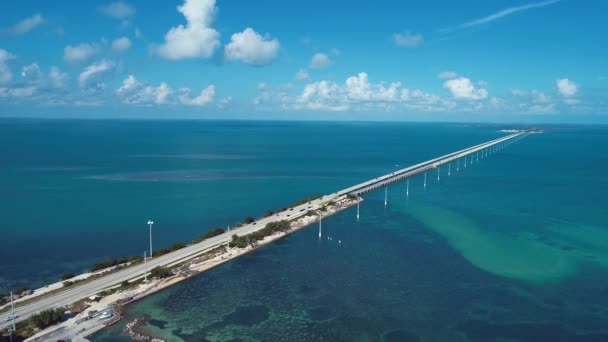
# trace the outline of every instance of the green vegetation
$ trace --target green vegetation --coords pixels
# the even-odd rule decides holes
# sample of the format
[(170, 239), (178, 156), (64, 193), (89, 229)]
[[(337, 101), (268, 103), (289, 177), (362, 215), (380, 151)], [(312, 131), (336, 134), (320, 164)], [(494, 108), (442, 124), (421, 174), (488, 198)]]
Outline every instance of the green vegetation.
[(65, 280), (64, 281), (75, 277), (75, 275), (71, 273), (66, 273), (61, 276), (61, 280)]
[(72, 281), (67, 280), (63, 282), (63, 286), (66, 287), (72, 286), (75, 283)]
[(133, 263), (138, 263), (143, 261), (143, 257), (140, 255), (136, 255), (138, 256), (133, 256), (129, 258), (129, 262), (135, 264)]
[(347, 194), (347, 199), (352, 200), (357, 200), (358, 198), (358, 196), (353, 194)]
[(264, 218), (272, 216), (275, 213), (271, 210), (268, 210), (263, 216)]
[(61, 322), (64, 316), (65, 308), (57, 308), (48, 310), (35, 314), (28, 319), (39, 329), (44, 329), (50, 326)]
[(267, 223), (265, 227), (259, 230), (252, 233), (241, 236), (236, 235), (236, 234), (232, 236), (232, 240), (228, 246), (233, 247), (243, 248), (249, 245), (253, 244), (267, 236), (271, 235), (276, 232), (282, 231), (286, 231), (290, 229), (290, 222), (283, 220), (281, 221)]
[(256, 219), (250, 216), (248, 216), (244, 218), (244, 222), (247, 224), (253, 223), (255, 220)]
[(176, 251), (185, 247), (187, 245), (183, 242), (177, 242), (168, 248), (162, 248), (153, 252), (153, 256), (155, 257), (160, 256)]
[(172, 276), (173, 274), (172, 270), (169, 269), (164, 267), (158, 266), (157, 266), (150, 271), (150, 277), (152, 278), (156, 278), (163, 279)]
[(30, 290), (30, 288), (28, 287), (18, 287), (20, 288), (16, 288), (13, 292), (13, 294), (17, 294), (18, 295), (26, 291)]
[(206, 233), (195, 241), (196, 242), (200, 242), (210, 238), (216, 236), (220, 235), (224, 233), (224, 229), (220, 228), (213, 228), (213, 229)]
[(129, 262), (128, 261), (127, 257), (122, 257), (118, 259), (108, 259), (104, 261), (97, 263), (92, 266), (90, 270), (91, 272), (95, 272), (103, 269), (115, 266), (122, 264)]

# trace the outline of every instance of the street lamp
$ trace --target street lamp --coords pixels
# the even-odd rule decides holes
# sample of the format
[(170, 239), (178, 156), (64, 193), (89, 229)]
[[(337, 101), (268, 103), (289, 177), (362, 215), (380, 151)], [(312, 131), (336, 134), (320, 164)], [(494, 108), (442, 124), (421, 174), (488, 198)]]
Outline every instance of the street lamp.
[(150, 254), (149, 253), (151, 259), (153, 257), (152, 240), (152, 225), (155, 223), (151, 220), (148, 220), (149, 230), (149, 236)]

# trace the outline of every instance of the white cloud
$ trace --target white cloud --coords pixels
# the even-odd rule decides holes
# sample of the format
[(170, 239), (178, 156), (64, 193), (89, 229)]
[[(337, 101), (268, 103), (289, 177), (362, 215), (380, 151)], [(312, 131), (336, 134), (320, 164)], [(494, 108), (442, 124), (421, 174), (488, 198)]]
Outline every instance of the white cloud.
[(310, 62), (310, 63), (309, 67), (314, 69), (327, 67), (333, 64), (333, 62), (329, 57), (327, 54), (321, 53), (318, 53), (314, 54)]
[(128, 37), (122, 37), (113, 41), (111, 45), (112, 46), (112, 50), (117, 51), (123, 51), (129, 49), (131, 46), (131, 42)]
[(3, 49), (0, 49), (0, 84), (4, 84), (10, 82), (12, 79), (12, 73), (7, 63), (10, 60), (14, 59), (15, 57), (14, 55)]
[[(48, 75), (45, 75), (37, 63), (32, 63), (22, 67), (20, 77), (13, 81), (12, 77), (6, 82), (6, 86), (0, 88), (0, 97), (24, 98), (29, 97), (39, 93), (47, 99), (57, 94), (53, 91), (63, 88), (68, 79), (67, 74), (63, 73), (56, 67), (52, 67)], [(7, 58), (0, 49), (0, 67), (2, 60)]]
[(191, 91), (187, 88), (182, 88), (182, 94), (180, 94), (179, 99), (181, 104), (195, 106), (203, 106), (213, 102), (215, 95), (215, 85), (210, 85), (203, 89), (197, 97), (191, 98), (190, 95)]
[(256, 88), (259, 90), (263, 90), (269, 87), (268, 86), (265, 82), (262, 82), (258, 83), (258, 84)]
[(248, 27), (242, 32), (233, 34), (230, 42), (225, 48), (225, 56), (227, 60), (239, 60), (248, 64), (261, 66), (272, 63), (276, 57), (279, 50), (280, 44), (278, 40), (263, 37), (252, 29)]
[(166, 59), (176, 60), (188, 58), (209, 58), (220, 44), (219, 39), (220, 34), (215, 29), (211, 28), (217, 9), (215, 5), (215, 0), (185, 0), (183, 5), (177, 7), (178, 11), (183, 14), (186, 19), (186, 25), (179, 25), (170, 29), (165, 35), (165, 43), (157, 47), (156, 51), (162, 57)]
[(129, 75), (123, 82), (122, 86), (115, 92), (123, 98), (123, 102), (131, 104), (165, 104), (169, 96), (173, 91), (165, 82), (161, 82), (158, 86), (146, 86), (139, 82), (133, 75)]
[(36, 80), (40, 78), (42, 74), (39, 66), (37, 63), (33, 63), (29, 65), (27, 65), (22, 67), (21, 77), (26, 80)]
[(520, 12), (532, 9), (539, 8), (551, 5), (556, 3), (561, 0), (549, 0), (544, 2), (531, 3), (519, 6), (507, 8), (487, 16), (471, 21), (465, 23), (454, 27), (441, 29), (440, 32), (451, 32), (457, 30), (476, 26), (488, 23), (507, 16)]
[(464, 77), (460, 77), (455, 79), (451, 79), (444, 82), (443, 87), (451, 92), (454, 98), (458, 99), (479, 100), (485, 99), (488, 95), (487, 89), (481, 88), (476, 88), (473, 84), (470, 79)]
[(417, 47), (423, 44), (424, 40), (423, 36), (420, 34), (415, 34), (408, 32), (403, 33), (396, 33), (392, 35), (392, 39), (396, 46), (412, 48)]
[(28, 87), (22, 87), (14, 88), (10, 90), (10, 95), (16, 97), (28, 97), (32, 96), (35, 92), (36, 91), (35, 87), (31, 86), (26, 86)]
[(531, 103), (538, 104), (546, 104), (551, 102), (551, 97), (542, 92), (535, 89), (531, 91), (526, 91), (518, 89), (512, 89), (511, 92), (512, 95), (515, 96), (527, 98)]
[(217, 105), (218, 107), (218, 108), (222, 109), (228, 106), (232, 103), (233, 99), (230, 95), (219, 100)]
[(215, 92), (215, 85), (210, 85), (202, 90), (198, 96), (190, 97), (191, 91), (189, 88), (182, 88), (176, 93), (167, 83), (162, 82), (157, 86), (145, 85), (138, 81), (133, 75), (129, 75), (123, 82), (122, 86), (116, 90), (116, 94), (123, 99), (124, 103), (141, 105), (164, 104), (180, 104), (194, 106), (202, 106), (214, 102)]
[(64, 61), (70, 64), (77, 64), (85, 62), (97, 55), (101, 51), (98, 46), (90, 44), (85, 43), (75, 46), (69, 46), (69, 45), (64, 48)]
[(456, 72), (450, 71), (446, 71), (441, 73), (437, 75), (437, 77), (444, 80), (453, 79), (458, 77), (458, 75)]
[(134, 15), (135, 13), (135, 8), (131, 5), (120, 1), (118, 2), (114, 2), (107, 5), (99, 8), (100, 12), (110, 17), (117, 19), (125, 19)]
[(100, 82), (101, 77), (114, 69), (116, 65), (113, 61), (101, 60), (90, 65), (85, 68), (78, 78), (78, 83), (81, 88), (87, 88), (91, 86), (91, 83), (96, 82), (95, 87), (99, 88), (103, 88), (104, 84)]
[(44, 19), (42, 15), (38, 14), (35, 14), (22, 20), (10, 28), (5, 30), (11, 33), (21, 35), (19, 34), (24, 34), (34, 29), (40, 25), (44, 23)]
[(309, 78), (309, 74), (307, 70), (303, 69), (300, 69), (296, 74), (295, 76), (296, 80), (305, 80)]
[(65, 86), (69, 78), (69, 77), (66, 73), (62, 72), (61, 71), (58, 67), (54, 66), (51, 69), (49, 73), (49, 78), (51, 86), (55, 88), (61, 88)]
[(559, 93), (564, 97), (571, 97), (575, 95), (578, 91), (578, 86), (573, 82), (566, 78), (564, 78), (556, 81), (556, 85)]
[(371, 111), (380, 110), (386, 111), (390, 110), (407, 109), (426, 111), (439, 111), (451, 109), (456, 105), (452, 102), (444, 100), (435, 95), (425, 93), (418, 89), (412, 90), (402, 87), (401, 82), (393, 82), (389, 83), (383, 82), (373, 84), (369, 82), (367, 73), (362, 72), (354, 76), (348, 77), (343, 85), (325, 80), (307, 84), (299, 95), (292, 99), (283, 92), (273, 93), (267, 90), (255, 100), (257, 104), (266, 101), (278, 100), (284, 108), (300, 110), (341, 111), (352, 110), (367, 110)]
[(549, 104), (534, 104), (528, 107), (525, 106), (527, 105), (523, 105), (522, 108), (525, 112), (532, 114), (545, 114), (554, 113), (555, 111), (555, 104), (551, 103)]

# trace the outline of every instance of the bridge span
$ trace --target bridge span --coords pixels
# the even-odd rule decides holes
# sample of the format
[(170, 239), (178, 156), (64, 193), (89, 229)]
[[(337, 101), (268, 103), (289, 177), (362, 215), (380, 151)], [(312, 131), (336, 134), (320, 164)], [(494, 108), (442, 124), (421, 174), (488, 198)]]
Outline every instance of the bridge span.
[[(353, 194), (358, 196), (378, 189), (399, 181), (406, 179), (433, 169), (438, 168), (445, 164), (449, 165), (449, 172), (451, 172), (451, 165), (448, 164), (453, 161), (457, 161), (457, 170), (460, 166), (460, 159), (463, 159), (463, 167), (467, 162), (467, 156), (478, 159), (500, 150), (531, 133), (523, 131), (500, 138), (481, 144), (454, 152), (408, 167), (374, 179), (358, 184), (342, 190), (337, 193), (338, 196), (344, 195)], [(468, 160), (472, 162), (473, 158)]]

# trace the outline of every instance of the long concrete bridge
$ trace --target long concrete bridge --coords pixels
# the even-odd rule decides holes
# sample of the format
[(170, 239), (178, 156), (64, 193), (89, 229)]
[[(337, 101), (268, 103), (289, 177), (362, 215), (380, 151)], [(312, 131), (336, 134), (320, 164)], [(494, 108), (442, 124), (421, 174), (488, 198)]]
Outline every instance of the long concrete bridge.
[[(292, 207), (268, 217), (263, 218), (230, 230), (222, 234), (197, 243), (189, 245), (181, 249), (162, 256), (152, 258), (145, 263), (138, 264), (106, 275), (79, 285), (75, 285), (57, 292), (43, 295), (38, 298), (31, 298), (28, 303), (16, 308), (15, 313), (16, 318), (12, 320), (11, 312), (0, 313), (0, 329), (5, 329), (16, 322), (26, 319), (37, 312), (68, 305), (110, 288), (118, 286), (124, 281), (131, 281), (142, 277), (154, 267), (160, 266), (165, 267), (175, 265), (200, 255), (206, 252), (229, 242), (234, 234), (241, 235), (248, 234), (263, 228), (268, 223), (283, 220), (292, 220), (302, 217), (310, 211), (317, 211), (329, 202), (335, 201), (350, 195), (358, 196), (405, 179), (408, 183), (409, 194), (409, 178), (433, 169), (438, 169), (443, 165), (448, 164), (448, 175), (455, 160), (457, 171), (460, 167), (461, 161), (463, 168), (475, 158), (482, 158), (507, 146), (531, 133), (522, 131), (481, 144), (426, 161), (353, 186), (299, 205)], [(357, 209), (357, 218), (359, 213)]]
[(496, 152), (504, 148), (529, 134), (526, 130), (525, 132), (519, 132), (478, 145), (448, 154), (405, 168), (377, 178), (364, 182), (342, 190), (337, 193), (338, 196), (348, 194), (361, 195), (378, 189), (399, 181), (406, 179), (433, 169), (440, 168), (441, 165), (448, 164), (448, 173), (451, 173), (451, 162), (456, 161), (456, 168), (460, 169), (460, 160), (462, 159), (463, 168), (467, 166), (467, 158), (469, 155), (469, 163), (473, 162), (473, 158), (479, 159), (487, 156), (488, 154)]

